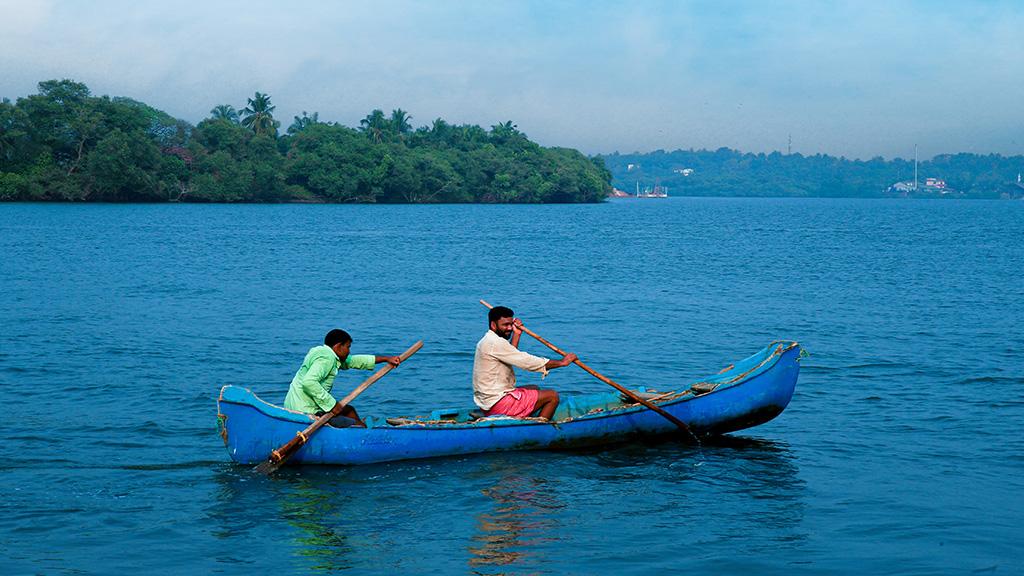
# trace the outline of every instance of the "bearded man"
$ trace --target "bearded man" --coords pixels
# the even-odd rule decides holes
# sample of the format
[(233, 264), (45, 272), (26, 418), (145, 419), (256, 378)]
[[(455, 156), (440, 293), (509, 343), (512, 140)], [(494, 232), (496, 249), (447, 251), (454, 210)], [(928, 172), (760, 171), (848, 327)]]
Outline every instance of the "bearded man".
[(550, 420), (560, 402), (557, 391), (528, 387), (516, 387), (515, 367), (547, 375), (548, 370), (568, 366), (578, 357), (570, 352), (558, 361), (531, 355), (518, 349), (518, 345), (522, 332), (522, 323), (508, 307), (498, 306), (489, 310), (488, 317), (489, 330), (476, 345), (473, 372), (474, 401), (488, 416), (503, 415), (519, 418), (526, 418), (537, 412), (540, 418)]

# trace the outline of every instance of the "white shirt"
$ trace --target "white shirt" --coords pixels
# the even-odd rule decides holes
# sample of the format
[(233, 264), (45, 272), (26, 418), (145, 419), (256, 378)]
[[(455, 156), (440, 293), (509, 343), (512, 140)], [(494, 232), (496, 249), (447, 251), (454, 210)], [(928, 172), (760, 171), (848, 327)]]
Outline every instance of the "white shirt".
[(516, 348), (507, 340), (489, 329), (476, 346), (472, 378), (474, 391), (474, 401), (482, 410), (488, 410), (506, 394), (514, 390), (516, 379), (512, 366), (531, 371), (547, 374), (545, 366), (549, 359), (531, 355)]

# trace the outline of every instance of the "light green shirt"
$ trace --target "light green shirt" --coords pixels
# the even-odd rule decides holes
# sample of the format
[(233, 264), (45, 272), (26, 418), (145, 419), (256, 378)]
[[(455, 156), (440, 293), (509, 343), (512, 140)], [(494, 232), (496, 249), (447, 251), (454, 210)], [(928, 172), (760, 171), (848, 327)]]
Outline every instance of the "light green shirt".
[(344, 362), (340, 362), (334, 351), (324, 344), (310, 349), (291, 382), (284, 404), (286, 409), (312, 414), (321, 411), (326, 412), (331, 410), (337, 402), (330, 392), (339, 369), (353, 369), (372, 370), (375, 365), (375, 355), (349, 355)]

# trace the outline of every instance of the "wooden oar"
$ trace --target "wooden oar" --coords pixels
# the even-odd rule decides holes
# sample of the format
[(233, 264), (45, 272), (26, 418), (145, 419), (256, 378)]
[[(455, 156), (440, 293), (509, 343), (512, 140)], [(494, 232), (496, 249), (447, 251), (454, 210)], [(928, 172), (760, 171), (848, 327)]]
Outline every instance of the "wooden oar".
[[(633, 392), (594, 370), (578, 359), (574, 363), (596, 378), (609, 385), (615, 388), (632, 400), (646, 407), (662, 416), (674, 424), (682, 430), (695, 437), (692, 432), (686, 424), (663, 409), (642, 398)], [(529, 329), (525, 326), (521, 326), (523, 331), (543, 344), (558, 354), (565, 356), (567, 353), (560, 349), (553, 344)], [(480, 303), (490, 309), (492, 306), (484, 300), (480, 300)]]
[[(311, 437), (332, 418), (336, 415), (332, 409), (321, 416), (312, 424), (304, 430), (297, 433), (296, 437), (275, 450), (273, 450), (266, 461), (256, 466), (255, 470), (262, 474), (269, 475), (279, 468), (304, 445), (308, 442)], [(396, 367), (388, 363), (372, 375), (349, 394), (339, 402), (343, 408), (374, 383)], [(423, 346), (423, 341), (418, 341), (399, 356), (403, 363)]]

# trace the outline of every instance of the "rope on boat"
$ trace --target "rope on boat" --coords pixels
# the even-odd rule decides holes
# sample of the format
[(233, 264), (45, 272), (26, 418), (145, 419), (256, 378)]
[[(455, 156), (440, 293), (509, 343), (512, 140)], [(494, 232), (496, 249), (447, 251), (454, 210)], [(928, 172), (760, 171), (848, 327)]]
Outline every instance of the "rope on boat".
[(226, 446), (228, 444), (227, 415), (218, 412), (217, 418), (218, 432), (222, 439)]

